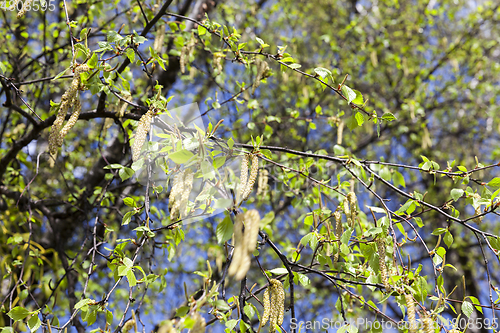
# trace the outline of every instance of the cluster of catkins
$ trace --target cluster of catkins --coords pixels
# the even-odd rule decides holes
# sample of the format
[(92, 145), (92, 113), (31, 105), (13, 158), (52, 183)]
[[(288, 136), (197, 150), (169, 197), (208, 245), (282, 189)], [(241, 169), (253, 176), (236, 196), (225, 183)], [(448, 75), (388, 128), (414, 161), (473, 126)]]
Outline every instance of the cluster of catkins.
[(260, 326), (260, 327), (264, 326), (269, 320), (270, 328), (269, 332), (272, 333), (276, 331), (276, 325), (280, 325), (283, 324), (284, 314), (284, 309), (285, 293), (283, 285), (280, 281), (272, 278), (269, 282), (269, 287), (265, 291), (263, 297), (264, 310)]
[(153, 109), (149, 109), (147, 113), (146, 113), (140, 118), (139, 123), (136, 130), (134, 143), (133, 143), (131, 148), (132, 150), (132, 159), (135, 163), (139, 158), (142, 147), (146, 139), (148, 133), (150, 129), (150, 126), (154, 116), (154, 112)]
[[(257, 178), (259, 165), (258, 157), (253, 154), (247, 154), (243, 156), (241, 165), (240, 180), (239, 192), (238, 197), (243, 201), (247, 200), (251, 193), (254, 185)], [(251, 162), (250, 176), (248, 176), (248, 168), (250, 158)]]
[[(64, 137), (67, 135), (78, 119), (81, 111), (81, 104), (79, 99), (77, 96), (78, 91), (81, 87), (81, 81), (80, 74), (88, 71), (91, 69), (85, 64), (76, 67), (74, 71), (74, 76), (70, 88), (63, 94), (57, 115), (50, 132), (49, 137), (49, 151), (51, 155), (55, 155), (57, 153), (57, 149), (62, 146)], [(63, 124), (67, 112), (71, 105), (75, 108), (67, 123), (63, 128)]]
[(350, 191), (352, 192), (349, 192), (344, 200), (343, 206), (346, 217), (348, 222), (348, 225), (353, 229), (354, 225), (356, 219), (357, 213), (357, 208), (356, 206), (357, 202), (357, 198), (354, 192)]
[(232, 261), (228, 271), (229, 276), (234, 276), (236, 280), (242, 280), (246, 275), (250, 267), (251, 261), (250, 255), (255, 249), (257, 241), (259, 230), (260, 216), (257, 210), (253, 209), (241, 214), (236, 215), (234, 227), (234, 249)]
[(174, 177), (172, 187), (170, 192), (169, 201), (170, 218), (172, 221), (181, 218), (181, 219), (187, 216), (187, 206), (190, 194), (193, 186), (193, 182), (194, 176), (193, 171), (189, 168), (187, 168), (178, 172)]

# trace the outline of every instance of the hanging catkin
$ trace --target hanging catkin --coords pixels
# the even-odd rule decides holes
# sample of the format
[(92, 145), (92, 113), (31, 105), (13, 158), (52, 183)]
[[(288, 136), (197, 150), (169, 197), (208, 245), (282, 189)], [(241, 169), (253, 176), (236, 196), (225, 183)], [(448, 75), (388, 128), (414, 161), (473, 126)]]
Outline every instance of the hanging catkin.
[(248, 180), (243, 197), (243, 201), (247, 200), (251, 193), (253, 189), (253, 187), (257, 178), (258, 173), (259, 161), (257, 156), (252, 154), (251, 157), (251, 164), (250, 175)]
[(415, 305), (413, 297), (410, 295), (406, 294), (405, 297), (407, 307), (408, 311), (409, 332), (410, 333), (416, 333), (417, 324), (416, 322), (416, 318)]
[(189, 168), (184, 172), (183, 187), (183, 188), (181, 196), (179, 210), (180, 218), (185, 218), (187, 214), (187, 206), (190, 194), (193, 186), (193, 171)]
[(377, 250), (379, 257), (379, 268), (381, 276), (382, 282), (387, 290), (390, 290), (390, 286), (388, 282), (387, 269), (385, 261), (386, 254), (385, 247), (385, 242), (383, 238), (379, 235), (376, 239)]
[(189, 331), (189, 333), (204, 333), (206, 329), (206, 322), (204, 318), (198, 313), (195, 313), (192, 317), (195, 321), (194, 325), (193, 326)]
[(238, 190), (238, 198), (242, 200), (245, 193), (248, 180), (248, 172), (249, 156), (250, 155), (246, 154), (242, 157), (240, 168), (240, 182)]
[(334, 263), (338, 262), (340, 251), (340, 239), (343, 233), (342, 217), (341, 212), (337, 210), (337, 211), (334, 212), (334, 218), (336, 222), (336, 226), (335, 233), (336, 239), (338, 242), (338, 250), (336, 254), (334, 256)]
[(261, 196), (265, 197), (267, 195), (268, 179), (268, 170), (266, 169), (260, 169), (259, 174), (258, 183), (257, 196)]
[(251, 254), (255, 249), (257, 241), (259, 229), (260, 216), (257, 210), (253, 209), (243, 214), (236, 215), (234, 229), (234, 249), (232, 261), (228, 271), (229, 276), (234, 276), (236, 280), (240, 280), (244, 278), (250, 268), (251, 260)]
[(169, 197), (169, 201), (170, 219), (173, 221), (178, 219), (179, 215), (180, 201), (181, 201), (182, 193), (184, 186), (184, 170), (180, 170), (174, 177)]
[(434, 331), (434, 324), (433, 320), (429, 317), (426, 317), (422, 319), (423, 327), (423, 332), (426, 333), (433, 333)]
[[(56, 118), (56, 119), (52, 125), (49, 136), (49, 153), (54, 156), (57, 152), (58, 147), (62, 147), (63, 139), (75, 124), (81, 111), (81, 104), (78, 98), (77, 93), (81, 86), (81, 79), (80, 74), (90, 70), (89, 66), (85, 64), (76, 67), (74, 71), (74, 76), (71, 84), (68, 90), (63, 94)], [(69, 110), (70, 106), (74, 106), (74, 111), (64, 128), (63, 125), (68, 110)]]
[(269, 320), (270, 328), (269, 332), (272, 333), (276, 331), (276, 325), (280, 325), (283, 324), (284, 314), (284, 309), (285, 293), (283, 285), (280, 281), (272, 278), (269, 282), (269, 286), (264, 293), (263, 297), (264, 310), (261, 321), (260, 327), (264, 326)]
[(139, 123), (136, 130), (134, 143), (133, 143), (131, 148), (132, 150), (132, 159), (134, 162), (139, 159), (141, 150), (150, 129), (150, 126), (153, 119), (153, 110), (149, 109), (147, 113), (140, 118)]
[(349, 206), (351, 215), (352, 225), (353, 227), (355, 222), (357, 214), (357, 198), (355, 193), (351, 191), (347, 195), (347, 199)]

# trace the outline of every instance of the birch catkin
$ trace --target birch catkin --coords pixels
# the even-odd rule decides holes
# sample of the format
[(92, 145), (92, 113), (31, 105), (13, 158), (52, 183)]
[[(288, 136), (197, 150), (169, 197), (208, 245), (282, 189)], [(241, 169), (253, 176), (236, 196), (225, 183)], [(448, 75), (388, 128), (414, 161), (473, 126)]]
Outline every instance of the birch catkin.
[(357, 214), (357, 206), (356, 208), (357, 202), (357, 198), (355, 193), (351, 191), (347, 195), (347, 202), (348, 200), (351, 216), (353, 226), (354, 225)]
[(408, 311), (409, 332), (410, 333), (416, 333), (417, 326), (416, 319), (415, 305), (414, 300), (412, 296), (407, 294), (405, 297), (406, 302)]
[(184, 186), (184, 170), (180, 170), (174, 177), (169, 197), (169, 202), (170, 218), (172, 221), (178, 219), (179, 215), (180, 201), (181, 201), (182, 193)]
[(134, 143), (133, 143), (131, 148), (132, 150), (132, 159), (135, 163), (139, 158), (142, 147), (146, 139), (148, 133), (150, 129), (150, 125), (153, 119), (153, 110), (149, 109), (147, 113), (143, 115), (140, 119), (136, 130)]
[(423, 332), (426, 333), (433, 333), (434, 331), (434, 324), (433, 320), (429, 317), (424, 317), (422, 321), (423, 323)]
[(187, 206), (189, 199), (190, 194), (192, 190), (193, 184), (193, 172), (189, 167), (184, 173), (182, 194), (181, 194), (179, 210), (180, 218), (185, 218), (187, 215)]
[(236, 280), (240, 280), (244, 278), (250, 268), (251, 262), (251, 254), (255, 249), (257, 241), (259, 229), (260, 217), (258, 211), (254, 209), (252, 209), (243, 214), (238, 214), (235, 219), (234, 232), (234, 249), (232, 261), (228, 271), (229, 276), (234, 276)]
[[(336, 240), (340, 241), (341, 235), (342, 237), (343, 232), (342, 217), (341, 212), (337, 210), (333, 213), (336, 223), (336, 227), (335, 232)], [(338, 250), (336, 254), (334, 256), (334, 260), (335, 264), (337, 262), (339, 258), (340, 248), (340, 242), (338, 244)]]
[(253, 189), (253, 187), (257, 178), (258, 173), (259, 161), (257, 156), (252, 154), (251, 157), (251, 166), (250, 175), (245, 190), (243, 197), (243, 201), (247, 200), (251, 193)]
[(259, 174), (258, 183), (257, 196), (265, 196), (267, 195), (268, 179), (268, 170), (266, 169), (260, 169)]
[(263, 299), (264, 309), (260, 326), (260, 327), (264, 326), (269, 320), (270, 329), (269, 332), (272, 333), (276, 331), (276, 325), (280, 325), (283, 324), (284, 314), (284, 310), (285, 292), (282, 283), (278, 280), (272, 278), (269, 282), (269, 286), (264, 293)]
[[(49, 153), (54, 156), (57, 152), (57, 148), (62, 146), (64, 137), (67, 135), (78, 119), (81, 111), (81, 104), (78, 98), (77, 93), (81, 86), (81, 79), (80, 74), (90, 70), (89, 66), (85, 64), (76, 67), (74, 71), (74, 76), (71, 84), (68, 90), (63, 94), (57, 115), (56, 114), (56, 119), (52, 125), (49, 136)], [(74, 111), (64, 128), (63, 125), (67, 111), (68, 111), (71, 105), (74, 105)]]
[(242, 200), (245, 193), (248, 180), (248, 173), (249, 155), (245, 154), (242, 158), (240, 169), (240, 182), (238, 190), (239, 195), (237, 196)]
[(193, 318), (195, 321), (195, 323), (189, 332), (190, 333), (204, 333), (206, 329), (206, 322), (204, 318), (198, 313), (196, 313), (193, 317)]
[(379, 267), (381, 275), (382, 282), (387, 290), (390, 290), (390, 286), (388, 282), (387, 269), (387, 267), (385, 261), (386, 254), (385, 247), (385, 243), (384, 239), (380, 237), (380, 235), (376, 238), (377, 251), (379, 255)]

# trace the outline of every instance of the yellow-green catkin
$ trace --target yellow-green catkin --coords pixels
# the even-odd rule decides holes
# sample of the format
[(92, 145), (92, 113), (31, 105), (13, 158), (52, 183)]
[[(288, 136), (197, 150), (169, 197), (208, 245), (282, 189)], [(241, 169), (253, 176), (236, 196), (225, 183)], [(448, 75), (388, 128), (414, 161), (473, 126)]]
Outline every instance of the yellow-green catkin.
[(246, 212), (244, 216), (245, 222), (245, 230), (244, 237), (247, 238), (247, 252), (252, 253), (255, 249), (257, 241), (259, 232), (260, 216), (256, 209), (251, 209)]
[(268, 183), (268, 173), (269, 173), (267, 169), (260, 169), (259, 174), (258, 183), (257, 196), (261, 196), (265, 197), (267, 195)]
[(165, 29), (166, 25), (164, 24), (160, 24), (162, 25), (159, 25), (155, 38), (153, 48), (156, 53), (161, 53), (165, 35)]
[[(334, 212), (334, 218), (336, 222), (335, 232), (336, 240), (339, 241), (343, 233), (342, 217), (341, 212), (337, 210), (337, 211)], [(340, 250), (340, 242), (337, 243), (338, 247), (338, 250), (334, 257), (334, 263), (338, 262)]]
[[(269, 298), (267, 305), (268, 311), (267, 310), (269, 320), (270, 328), (269, 332), (272, 333), (276, 331), (276, 325), (280, 325), (283, 324), (284, 314), (284, 310), (285, 292), (282, 284), (279, 280), (275, 279), (271, 279), (269, 287), (268, 286), (269, 292), (268, 294)], [(267, 321), (266, 308), (266, 300), (264, 300), (264, 313), (263, 317), (266, 321), (263, 320), (261, 326), (265, 325)], [(264, 314), (266, 317), (264, 318)]]
[(423, 332), (426, 333), (433, 333), (434, 331), (434, 324), (433, 320), (429, 317), (426, 317), (422, 319), (423, 327)]
[(250, 195), (252, 191), (257, 178), (259, 165), (259, 161), (257, 156), (253, 154), (252, 154), (250, 158), (251, 158), (251, 162), (250, 175), (248, 179), (248, 182), (246, 186), (245, 191), (243, 195), (243, 201), (247, 200)]
[(187, 207), (189, 199), (190, 194), (192, 190), (193, 184), (193, 180), (194, 176), (193, 171), (189, 168), (185, 170), (183, 180), (183, 188), (181, 196), (179, 210), (180, 218), (185, 218), (187, 215)]
[(250, 155), (246, 154), (242, 157), (240, 168), (240, 182), (238, 190), (238, 198), (242, 200), (244, 196), (246, 189), (248, 181), (248, 174), (249, 156)]
[(169, 201), (170, 219), (173, 221), (178, 219), (180, 211), (179, 211), (184, 185), (184, 170), (181, 170), (174, 176), (170, 193), (169, 197)]
[(257, 72), (255, 80), (253, 83), (252, 88), (252, 94), (254, 94), (256, 89), (260, 86), (260, 82), (264, 77), (265, 79), (265, 75), (269, 70), (269, 66), (265, 60), (258, 58), (256, 58), (255, 65), (256, 63)]
[(379, 255), (379, 267), (381, 275), (382, 282), (387, 290), (390, 290), (390, 286), (388, 281), (387, 268), (385, 261), (386, 253), (385, 246), (385, 242), (383, 238), (379, 236), (376, 239), (377, 251)]
[(405, 297), (407, 308), (408, 313), (409, 333), (416, 333), (417, 329), (416, 314), (415, 307), (415, 303), (413, 297), (410, 295), (406, 294)]
[(267, 322), (269, 319), (271, 309), (270, 298), (270, 288), (268, 288), (264, 291), (263, 298), (263, 302), (264, 310), (261, 321), (261, 326), (264, 326)]
[(355, 193), (351, 191), (347, 195), (347, 200), (349, 204), (352, 222), (354, 226), (354, 224), (356, 220), (357, 212), (357, 198)]
[(345, 198), (343, 202), (343, 209), (344, 213), (346, 216), (347, 221), (349, 226), (352, 228), (354, 223), (353, 222), (351, 213), (349, 205), (349, 202), (347, 198)]
[(238, 272), (238, 278), (241, 274), (241, 269), (242, 263), (246, 260), (245, 258), (247, 251), (247, 247), (245, 243), (245, 239), (243, 235), (243, 229), (244, 225), (243, 222), (244, 218), (242, 213), (235, 216), (235, 221), (233, 230), (233, 243), (234, 247), (232, 260), (228, 272), (228, 276), (235, 276)]
[(193, 326), (189, 331), (189, 333), (204, 333), (206, 329), (206, 322), (204, 318), (198, 313), (197, 313), (191, 317), (195, 320), (195, 322)]
[(251, 254), (255, 249), (259, 231), (260, 217), (258, 211), (254, 209), (252, 209), (243, 214), (238, 214), (235, 219), (234, 232), (234, 249), (232, 261), (228, 271), (229, 276), (234, 276), (236, 280), (241, 280), (246, 276), (251, 264)]
[(149, 132), (151, 123), (153, 119), (153, 110), (151, 109), (139, 119), (139, 123), (136, 130), (134, 143), (133, 143), (131, 148), (132, 150), (132, 159), (134, 162), (139, 159), (141, 150), (144, 143)]
[(125, 323), (122, 328), (122, 332), (126, 333), (130, 331), (135, 325), (135, 320), (131, 319), (126, 322)]

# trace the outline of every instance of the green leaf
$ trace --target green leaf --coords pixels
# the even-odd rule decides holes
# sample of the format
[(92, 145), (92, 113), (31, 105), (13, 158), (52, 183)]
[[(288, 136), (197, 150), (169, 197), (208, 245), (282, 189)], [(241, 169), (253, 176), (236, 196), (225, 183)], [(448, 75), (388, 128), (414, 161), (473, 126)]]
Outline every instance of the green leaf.
[(296, 63), (293, 63), (288, 65), (290, 67), (288, 68), (295, 69), (301, 68), (301, 65)]
[(17, 321), (22, 320), (28, 316), (31, 312), (24, 308), (20, 306), (16, 306), (10, 311), (7, 314), (12, 320)]
[(124, 38), (115, 31), (108, 31), (107, 36), (107, 41), (108, 43), (112, 43), (120, 40)]
[(87, 64), (90, 68), (96, 68), (98, 65), (98, 61), (97, 54), (95, 53), (93, 53)]
[(352, 131), (359, 126), (358, 122), (355, 116), (356, 115), (353, 115), (346, 120), (346, 124), (350, 131)]
[(130, 211), (128, 212), (124, 215), (124, 216), (122, 220), (122, 225), (124, 226), (129, 224), (131, 220), (131, 218), (135, 213), (134, 211)]
[(199, 24), (197, 29), (198, 31), (198, 35), (200, 36), (205, 35), (207, 31), (206, 28), (200, 25)]
[(357, 99), (356, 98), (356, 94), (351, 88), (346, 85), (343, 85), (342, 88), (342, 92), (344, 96), (344, 98), (345, 96), (349, 105), (353, 100)]
[(188, 162), (194, 155), (191, 151), (184, 149), (182, 149), (178, 151), (168, 155), (169, 159), (171, 159), (174, 163), (178, 164), (182, 164)]
[(446, 245), (447, 245), (449, 249), (450, 248), (453, 242), (453, 238), (452, 234), (448, 231), (447, 231), (444, 236), (444, 241)]
[(474, 310), (473, 304), (468, 301), (464, 301), (462, 304), (461, 309), (464, 314), (468, 317), (470, 318)]
[(355, 117), (355, 118), (359, 127), (360, 126), (364, 123), (364, 117), (362, 113), (360, 112), (356, 112)]
[(28, 327), (29, 327), (31, 332), (35, 332), (36, 331), (40, 328), (41, 324), (41, 322), (38, 316), (38, 314), (34, 314), (28, 321)]
[(362, 105), (364, 103), (364, 99), (362, 94), (357, 90), (353, 89), (354, 93), (355, 91), (356, 96), (354, 100), (351, 102), (355, 104)]
[(137, 207), (137, 205), (134, 199), (129, 197), (127, 197), (123, 199), (125, 205), (129, 206), (130, 207)]
[(459, 200), (458, 199), (462, 197), (464, 193), (464, 190), (460, 189), (452, 189), (450, 194), (452, 198), (455, 202)]
[(230, 219), (231, 218), (227, 217), (220, 223), (219, 223), (216, 229), (216, 235), (218, 243), (221, 244), (225, 242), (230, 239), (233, 233), (233, 224)]
[(332, 75), (331, 71), (325, 68), (319, 67), (318, 67), (314, 69), (315, 73), (319, 75), (320, 77), (324, 79), (326, 77), (330, 75), (330, 76)]
[(238, 321), (237, 319), (230, 319), (232, 320), (228, 320), (225, 324), (226, 328), (227, 328), (232, 331), (236, 325), (237, 325)]
[(444, 233), (448, 231), (448, 229), (444, 228), (436, 228), (432, 233), (432, 235), (439, 235)]
[(299, 281), (302, 286), (306, 286), (310, 284), (310, 280), (307, 275), (305, 275), (300, 273), (296, 273)]
[(249, 318), (251, 319), (255, 315), (255, 311), (251, 305), (250, 304), (246, 304), (244, 308), (244, 312), (248, 317)]
[(488, 181), (487, 186), (494, 187), (500, 187), (500, 177), (495, 177), (497, 178), (493, 178), (489, 183)]
[(122, 181), (128, 179), (133, 176), (134, 172), (134, 170), (130, 168), (126, 167), (123, 167), (123, 168), (119, 170), (119, 175)]
[(67, 68), (65, 69), (54, 77), (52, 80), (53, 81), (57, 80), (59, 78), (65, 74), (68, 70), (70, 68)]
[(388, 121), (392, 121), (397, 119), (392, 113), (388, 112), (382, 115), (381, 119)]
[(74, 308), (77, 310), (82, 308), (87, 305), (96, 302), (92, 299), (86, 299), (88, 298), (80, 300), (77, 304), (76, 303)]
[(276, 275), (287, 274), (288, 272), (286, 268), (274, 268), (276, 269), (269, 270), (269, 272)]

